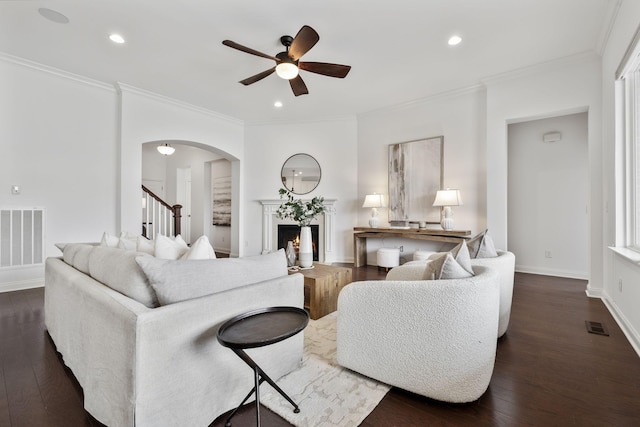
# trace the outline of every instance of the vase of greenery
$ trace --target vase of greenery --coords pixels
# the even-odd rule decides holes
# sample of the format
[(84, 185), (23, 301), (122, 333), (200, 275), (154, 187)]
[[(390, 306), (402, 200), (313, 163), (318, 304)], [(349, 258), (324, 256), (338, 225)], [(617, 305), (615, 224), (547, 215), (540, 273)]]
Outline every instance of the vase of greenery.
[(295, 198), (291, 192), (285, 189), (280, 188), (279, 193), (281, 199), (286, 199), (279, 207), (276, 212), (276, 216), (281, 219), (289, 219), (297, 223), (301, 227), (298, 257), (300, 267), (305, 268), (311, 267), (313, 263), (313, 254), (310, 224), (317, 216), (325, 212), (324, 197), (315, 197), (308, 201), (304, 201)]

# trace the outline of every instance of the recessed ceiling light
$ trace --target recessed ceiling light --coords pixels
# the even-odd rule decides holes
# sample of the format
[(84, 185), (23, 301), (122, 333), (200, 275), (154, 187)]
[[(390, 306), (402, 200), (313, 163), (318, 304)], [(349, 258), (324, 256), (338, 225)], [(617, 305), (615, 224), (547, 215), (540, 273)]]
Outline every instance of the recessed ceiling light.
[(279, 108), (280, 108), (284, 105), (283, 104), (281, 101), (278, 101), (274, 102), (274, 107)]
[(39, 8), (38, 11), (40, 15), (49, 20), (53, 22), (65, 24), (69, 22), (69, 19), (64, 15), (54, 10), (46, 8)]
[(462, 39), (460, 36), (456, 35), (454, 35), (448, 40), (448, 44), (452, 46), (459, 45), (457, 44), (461, 43)]
[(114, 33), (114, 34), (109, 35), (109, 39), (115, 43), (121, 44), (125, 43), (125, 41), (123, 37), (121, 35), (117, 34)]

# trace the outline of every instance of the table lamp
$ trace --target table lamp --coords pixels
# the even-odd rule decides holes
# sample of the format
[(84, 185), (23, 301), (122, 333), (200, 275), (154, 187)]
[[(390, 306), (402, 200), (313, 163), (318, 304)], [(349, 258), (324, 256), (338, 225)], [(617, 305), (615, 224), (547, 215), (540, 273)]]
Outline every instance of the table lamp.
[(386, 207), (384, 196), (380, 194), (373, 194), (369, 195), (366, 195), (364, 203), (362, 207), (365, 208), (372, 208), (371, 216), (369, 220), (369, 226), (372, 228), (376, 228), (379, 224), (377, 208)]
[(451, 206), (458, 206), (463, 205), (461, 198), (460, 191), (456, 189), (446, 189), (444, 190), (438, 190), (434, 201), (433, 206), (437, 206), (442, 207), (442, 214), (441, 225), (444, 230), (452, 230), (454, 227), (453, 213), (452, 212)]

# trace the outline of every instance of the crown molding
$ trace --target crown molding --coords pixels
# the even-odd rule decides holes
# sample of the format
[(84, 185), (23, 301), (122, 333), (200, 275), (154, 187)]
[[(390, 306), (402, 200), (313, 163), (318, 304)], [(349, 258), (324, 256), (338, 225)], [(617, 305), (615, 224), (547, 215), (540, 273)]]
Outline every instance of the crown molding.
[(600, 56), (604, 53), (614, 26), (616, 20), (618, 15), (619, 10), (622, 4), (622, 0), (609, 0), (603, 20), (603, 24), (600, 32), (596, 46), (596, 51)]
[(358, 114), (358, 118), (370, 116), (408, 109), (423, 105), (429, 104), (465, 95), (477, 93), (481, 92), (485, 90), (485, 86), (481, 84), (476, 84), (434, 94), (421, 98), (402, 103), (376, 109)]
[(504, 82), (509, 80), (552, 71), (574, 65), (596, 60), (600, 60), (600, 56), (594, 51), (587, 51), (563, 57), (556, 59), (535, 64), (487, 77), (480, 79), (485, 86), (489, 86)]
[(258, 120), (252, 121), (246, 121), (244, 122), (247, 127), (252, 126), (252, 127), (267, 126), (285, 125), (308, 124), (318, 123), (337, 122), (356, 122), (358, 118), (354, 115), (338, 115), (334, 116), (321, 116), (314, 118), (308, 118), (297, 120), (293, 119), (285, 120), (268, 120), (262, 121)]
[(244, 126), (244, 121), (233, 117), (224, 115), (209, 109), (192, 104), (153, 92), (120, 82), (116, 82), (114, 86), (119, 94), (128, 93), (137, 95), (163, 103), (175, 106), (222, 120), (237, 125)]
[(94, 87), (113, 92), (114, 88), (112, 85), (80, 75), (32, 61), (24, 58), (15, 56), (4, 52), (0, 52), (0, 59), (9, 62), (41, 72), (71, 80)]

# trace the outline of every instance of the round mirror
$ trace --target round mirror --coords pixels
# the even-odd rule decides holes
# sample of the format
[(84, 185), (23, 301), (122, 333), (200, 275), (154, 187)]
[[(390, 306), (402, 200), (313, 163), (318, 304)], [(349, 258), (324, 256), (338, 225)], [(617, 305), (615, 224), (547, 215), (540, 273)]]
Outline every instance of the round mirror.
[(290, 156), (284, 163), (281, 172), (281, 180), (286, 189), (295, 194), (301, 195), (306, 194), (314, 190), (319, 184), (321, 176), (321, 171), (320, 166), (316, 159), (307, 154), (300, 153)]

